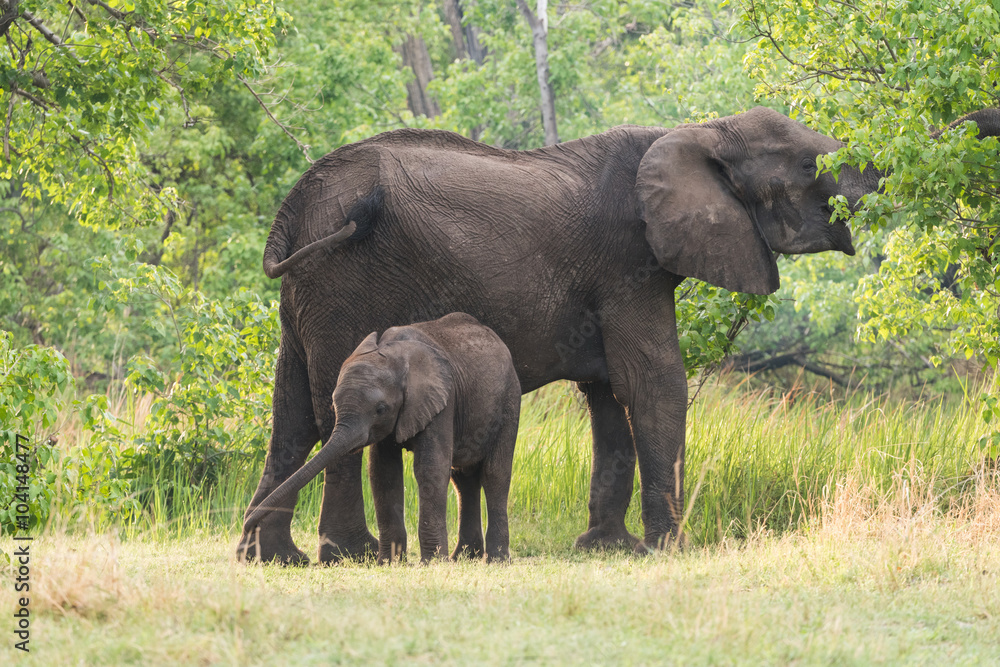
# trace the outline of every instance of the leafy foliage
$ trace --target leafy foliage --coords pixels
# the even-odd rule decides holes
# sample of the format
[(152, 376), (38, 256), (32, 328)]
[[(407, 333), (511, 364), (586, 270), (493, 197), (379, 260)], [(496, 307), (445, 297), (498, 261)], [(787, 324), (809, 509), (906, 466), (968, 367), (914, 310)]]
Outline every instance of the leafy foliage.
[(137, 144), (149, 126), (159, 123), (163, 99), (175, 93), (188, 113), (187, 95), (210, 89), (227, 79), (250, 80), (263, 73), (275, 30), (281, 28), (286, 17), (272, 2), (255, 0), (191, 1), (167, 4), (147, 1), (107, 3), (97, 0), (74, 4), (26, 0), (13, 5), (21, 12), (2, 27), (7, 46), (0, 61), (1, 104), (5, 114), (2, 178), (17, 181), (24, 198), (63, 204), (87, 222), (109, 224), (125, 215), (142, 220), (161, 211), (170, 192), (157, 193), (144, 186), (145, 173)]
[(111, 282), (105, 286), (109, 301), (123, 303), (154, 297), (161, 305), (161, 332), (175, 336), (175, 355), (167, 371), (161, 370), (149, 356), (138, 355), (129, 360), (126, 386), (139, 396), (150, 395), (154, 397), (144, 424), (132, 427), (130, 473), (141, 489), (156, 480), (170, 484), (176, 480), (196, 486), (213, 485), (226, 467), (243, 458), (255, 463), (262, 460), (270, 430), (271, 391), (278, 338), (277, 306), (273, 302), (266, 304), (245, 288), (224, 299), (212, 301), (185, 287), (168, 270), (141, 264), (115, 270)]
[[(569, 7), (550, 5), (549, 27), (550, 80), (555, 95), (560, 137), (565, 140), (600, 132), (619, 124), (671, 125), (694, 118), (731, 114), (743, 110), (752, 99), (752, 83), (738, 75), (746, 46), (723, 39), (731, 17), (721, 2), (705, 1), (676, 5), (644, 1), (621, 2), (601, 1)], [(432, 83), (432, 90), (438, 95), (444, 113), (431, 124), (475, 137), (487, 143), (512, 148), (531, 148), (543, 145), (530, 31), (512, 3), (494, 0), (473, 3), (467, 21), (486, 28), (482, 39), (489, 52), (481, 67), (467, 60), (450, 63), (445, 76)]]
[(896, 339), (922, 329), (938, 332), (938, 363), (942, 355), (979, 353), (994, 367), (1000, 353), (996, 313), (997, 256), (994, 242), (1000, 227), (1000, 194), (995, 176), (1000, 165), (996, 138), (978, 139), (972, 125), (962, 124), (938, 136), (933, 130), (973, 110), (1000, 106), (1000, 69), (996, 58), (1000, 47), (1000, 3), (927, 0), (888, 3), (866, 0), (804, 4), (782, 0), (744, 3), (744, 25), (760, 37), (756, 49), (747, 57), (750, 73), (762, 80), (757, 92), (785, 98), (793, 109), (850, 143), (828, 167), (836, 170), (841, 161), (872, 164), (886, 174), (883, 191), (868, 196), (856, 223), (858, 228), (885, 234), (874, 238), (868, 251), (881, 256), (878, 273), (862, 280), (856, 295), (861, 308), (861, 337), (868, 339)]
[[(83, 401), (73, 400), (74, 380), (66, 360), (52, 349), (33, 345), (22, 349), (14, 348), (10, 334), (0, 331), (0, 425), (0, 495), (8, 504), (0, 507), (0, 533), (30, 530), (47, 521), (55, 503), (64, 503), (68, 508), (121, 513), (134, 507), (127, 481), (119, 474), (118, 465), (125, 454), (108, 435), (116, 435), (113, 420), (107, 413), (107, 399), (95, 394)], [(60, 420), (76, 416), (92, 434), (90, 440), (73, 447), (59, 447), (55, 434)], [(26, 505), (27, 512), (18, 510)]]
[(763, 296), (729, 292), (700, 281), (689, 279), (680, 288), (677, 303), (677, 323), (680, 345), (689, 378), (708, 367), (714, 367), (734, 350), (733, 343), (739, 333), (751, 322), (774, 321), (777, 300), (773, 295)]

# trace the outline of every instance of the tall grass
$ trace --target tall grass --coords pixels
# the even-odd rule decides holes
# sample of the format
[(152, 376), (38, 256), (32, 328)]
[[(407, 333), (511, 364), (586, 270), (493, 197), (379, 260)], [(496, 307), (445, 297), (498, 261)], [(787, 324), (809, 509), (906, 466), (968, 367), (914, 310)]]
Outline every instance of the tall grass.
[[(794, 395), (714, 385), (703, 391), (688, 412), (686, 478), (688, 514), (684, 530), (691, 544), (712, 544), (728, 538), (744, 538), (762, 530), (781, 532), (804, 525), (848, 483), (888, 495), (911, 475), (931, 482), (943, 508), (959, 496), (981, 460), (976, 442), (985, 428), (973, 406), (960, 400), (902, 400), (858, 394), (835, 400), (818, 394)], [(513, 546), (523, 554), (552, 548), (565, 549), (586, 526), (591, 450), (589, 420), (579, 394), (568, 384), (560, 382), (523, 397), (510, 500)], [(145, 508), (138, 519), (118, 525), (124, 536), (179, 537), (197, 533), (216, 533), (235, 539), (260, 474), (260, 462), (252, 459), (234, 466), (211, 488), (191, 488), (170, 469), (155, 472), (143, 490)], [(301, 492), (292, 530), (314, 534), (322, 497), (322, 479), (315, 480)], [(405, 456), (407, 529), (416, 536), (417, 492), (412, 472), (412, 457)], [(641, 535), (639, 481), (637, 477), (627, 521), (630, 529)], [(367, 479), (365, 483), (369, 525), (376, 527)], [(455, 497), (449, 494), (450, 531), (454, 539)]]
[(985, 427), (974, 407), (961, 400), (903, 400), (859, 394), (832, 401), (813, 393), (796, 397), (770, 392), (749, 393), (715, 388), (693, 404), (688, 421), (687, 482), (689, 498), (694, 498), (687, 527), (689, 537), (699, 543), (711, 543), (728, 536), (743, 537), (762, 528), (779, 531), (796, 527), (818, 511), (819, 503), (832, 500), (846, 480), (886, 494), (898, 486), (899, 478), (916, 475), (932, 481), (938, 496), (945, 502), (959, 494), (982, 461), (977, 442)]

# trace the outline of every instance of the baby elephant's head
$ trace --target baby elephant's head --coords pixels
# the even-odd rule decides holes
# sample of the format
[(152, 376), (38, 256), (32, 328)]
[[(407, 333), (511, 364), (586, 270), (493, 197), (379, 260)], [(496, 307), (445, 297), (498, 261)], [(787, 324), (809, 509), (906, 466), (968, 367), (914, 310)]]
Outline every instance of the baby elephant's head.
[(353, 450), (379, 441), (394, 432), (397, 442), (404, 442), (423, 430), (433, 418), (445, 408), (451, 395), (452, 373), (448, 360), (433, 346), (417, 340), (394, 340), (379, 344), (376, 333), (371, 333), (343, 364), (333, 396), (337, 429), (353, 433), (359, 440)]

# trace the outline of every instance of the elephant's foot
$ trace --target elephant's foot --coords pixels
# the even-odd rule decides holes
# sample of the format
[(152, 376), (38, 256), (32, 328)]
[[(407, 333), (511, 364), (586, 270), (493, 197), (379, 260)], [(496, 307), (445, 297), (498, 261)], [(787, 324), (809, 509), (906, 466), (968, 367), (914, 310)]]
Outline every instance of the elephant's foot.
[(623, 524), (615, 528), (594, 527), (579, 536), (575, 543), (575, 548), (582, 550), (631, 550), (641, 543), (640, 539), (628, 532)]
[(289, 534), (285, 539), (274, 539), (258, 530), (249, 535), (244, 534), (241, 539), (236, 551), (237, 559), (243, 562), (250, 562), (256, 560), (266, 563), (274, 563), (289, 566), (304, 566), (309, 564), (309, 559), (307, 555), (295, 546)]
[(451, 555), (451, 560), (457, 560), (460, 558), (467, 558), (475, 560), (481, 560), (485, 552), (483, 540), (471, 540), (467, 542), (459, 541)]
[(500, 563), (508, 564), (511, 560), (509, 551), (507, 547), (500, 547), (488, 552), (485, 559), (487, 563), (495, 564)]
[(405, 534), (406, 533), (382, 540), (380, 538), (377, 561), (377, 565), (383, 565), (392, 564), (397, 562), (402, 563), (407, 560), (407, 539)]
[(634, 553), (638, 555), (645, 555), (654, 553), (658, 551), (665, 551), (670, 552), (683, 550), (687, 545), (687, 537), (683, 533), (679, 535), (670, 534), (663, 536), (648, 536), (643, 540), (638, 542), (634, 548)]
[(353, 560), (366, 561), (376, 559), (379, 553), (379, 541), (366, 530), (363, 535), (351, 538), (336, 538), (326, 535), (320, 535), (319, 562), (325, 565), (335, 564), (345, 560)]

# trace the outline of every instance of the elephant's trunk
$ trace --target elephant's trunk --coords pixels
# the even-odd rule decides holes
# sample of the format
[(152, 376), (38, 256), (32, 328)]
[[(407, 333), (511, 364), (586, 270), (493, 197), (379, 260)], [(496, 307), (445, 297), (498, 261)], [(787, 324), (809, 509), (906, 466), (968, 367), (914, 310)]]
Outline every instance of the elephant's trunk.
[(261, 521), (273, 511), (290, 508), (299, 491), (322, 471), (334, 463), (343, 455), (366, 445), (367, 429), (346, 426), (338, 422), (327, 442), (316, 455), (264, 499), (253, 511), (245, 521), (243, 528), (244, 534), (250, 534)]
[[(861, 196), (879, 190), (879, 181), (890, 173), (881, 171), (868, 164), (864, 171), (845, 165), (841, 170), (839, 180), (842, 187), (842, 191), (849, 203), (852, 211), (856, 211), (860, 203)], [(1000, 136), (1000, 108), (986, 108), (968, 114), (954, 121), (947, 126), (931, 133), (930, 137), (937, 140), (947, 130), (968, 122), (973, 121), (977, 122), (979, 139)]]
[(978, 138), (983, 139), (990, 137), (1000, 136), (1000, 108), (986, 108), (968, 114), (952, 122), (946, 127), (932, 133), (931, 137), (937, 139), (945, 131), (956, 127), (961, 124), (972, 121), (976, 121), (978, 128)]
[(839, 183), (841, 187), (841, 191), (847, 200), (852, 213), (857, 211), (860, 206), (861, 198), (865, 195), (879, 190), (881, 180), (886, 174), (868, 163), (863, 171), (855, 166), (843, 165), (839, 175)]

